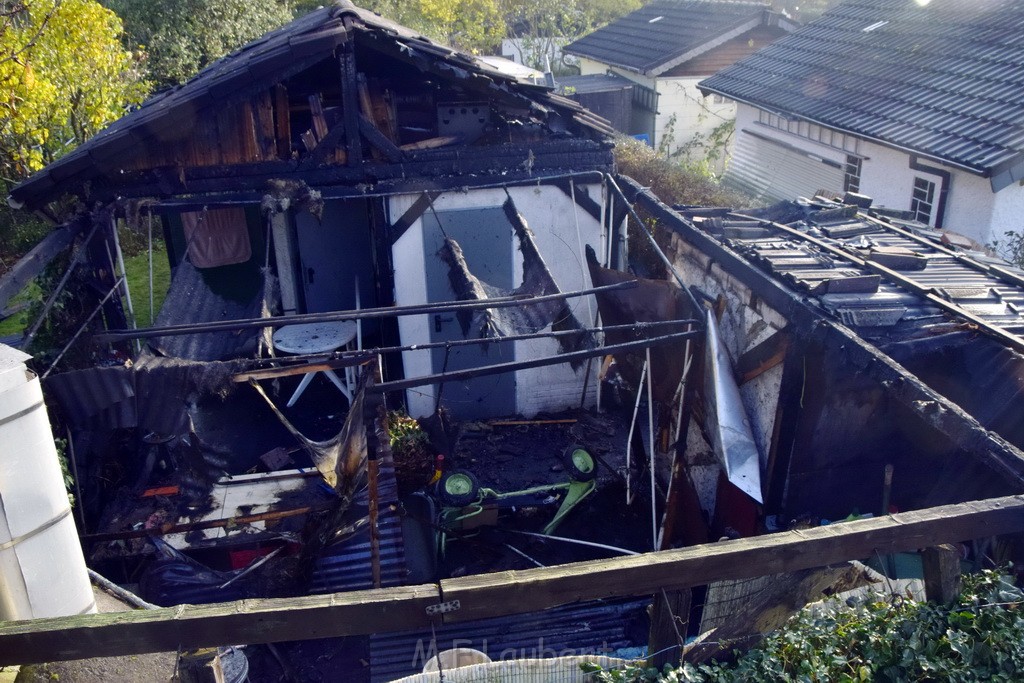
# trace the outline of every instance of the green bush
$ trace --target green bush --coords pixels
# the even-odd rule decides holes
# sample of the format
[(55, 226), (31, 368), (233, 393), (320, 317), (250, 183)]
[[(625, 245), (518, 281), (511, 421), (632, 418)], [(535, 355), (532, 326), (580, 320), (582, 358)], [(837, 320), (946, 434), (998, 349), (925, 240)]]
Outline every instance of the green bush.
[(649, 189), (666, 204), (680, 204), (710, 206), (748, 206), (752, 203), (750, 198), (724, 188), (708, 171), (706, 165), (692, 163), (688, 164), (660, 157), (651, 147), (633, 138), (621, 137), (616, 140), (615, 153), (616, 166), (619, 172), (632, 178)]
[(736, 662), (673, 668), (669, 666), (663, 671), (633, 665), (620, 672), (595, 672), (595, 680), (603, 682), (664, 681), (683, 681), (695, 683), (722, 683), (741, 680), (756, 683), (793, 681), (850, 683), (865, 681), (896, 682), (915, 681), (1020, 681), (1024, 676), (1024, 615), (1020, 610), (1024, 595), (1006, 576), (992, 570), (965, 577), (963, 591), (956, 603), (945, 605), (877, 595), (865, 602), (851, 606), (837, 602), (803, 610), (784, 627), (770, 635), (756, 648), (737, 656)]

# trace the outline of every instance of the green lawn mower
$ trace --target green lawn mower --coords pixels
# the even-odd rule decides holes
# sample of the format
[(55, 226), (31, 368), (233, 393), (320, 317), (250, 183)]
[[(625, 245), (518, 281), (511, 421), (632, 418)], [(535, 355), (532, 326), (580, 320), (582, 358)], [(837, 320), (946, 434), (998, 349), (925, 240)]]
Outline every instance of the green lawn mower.
[[(459, 531), (481, 526), (478, 517), (486, 510), (517, 507), (550, 505), (560, 501), (559, 507), (551, 521), (544, 528), (542, 533), (551, 534), (571, 511), (576, 506), (595, 489), (596, 465), (594, 459), (582, 446), (573, 444), (563, 452), (562, 462), (570, 478), (567, 482), (539, 486), (512, 492), (500, 492), (481, 486), (473, 474), (464, 470), (454, 470), (444, 474), (437, 483), (437, 496), (443, 506), (439, 516), (440, 526), (446, 530)], [(440, 545), (442, 552), (446, 541), (446, 534), (442, 534)]]

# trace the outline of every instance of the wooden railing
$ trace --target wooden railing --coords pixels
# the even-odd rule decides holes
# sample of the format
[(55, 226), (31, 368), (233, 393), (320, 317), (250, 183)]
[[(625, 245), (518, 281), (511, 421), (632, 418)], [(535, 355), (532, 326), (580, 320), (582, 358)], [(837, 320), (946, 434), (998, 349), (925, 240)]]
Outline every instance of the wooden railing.
[(23, 664), (102, 656), (124, 655), (233, 644), (252, 644), (410, 630), (436, 623), (458, 622), (541, 610), (566, 604), (609, 597), (651, 595), (727, 579), (741, 579), (813, 568), (851, 560), (1024, 531), (1024, 496), (1012, 496), (893, 514), (889, 516), (626, 557), (446, 579), (439, 583), (281, 599), (256, 599), (225, 603), (0, 623), (0, 665)]

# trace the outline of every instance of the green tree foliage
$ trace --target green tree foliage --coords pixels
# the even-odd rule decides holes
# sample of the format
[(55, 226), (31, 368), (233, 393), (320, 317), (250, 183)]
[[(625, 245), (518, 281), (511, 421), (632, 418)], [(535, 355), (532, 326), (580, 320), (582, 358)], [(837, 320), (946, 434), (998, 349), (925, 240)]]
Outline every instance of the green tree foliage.
[[(122, 23), (116, 15), (93, 0), (0, 0), (0, 191), (4, 197), (12, 185), (74, 148), (123, 114), (127, 106), (140, 102), (148, 91), (135, 55), (122, 47)], [(44, 234), (48, 227), (28, 214), (11, 211), (4, 203), (0, 207), (0, 266), (5, 268)]]
[(248, 0), (110, 0), (104, 0), (105, 4), (123, 18), (130, 47), (146, 51), (149, 76), (158, 84), (164, 86), (182, 83), (201, 69), (234, 49), (291, 20), (293, 12), (287, 3), (270, 0), (255, 2)]
[(474, 53), (491, 53), (505, 34), (505, 22), (498, 0), (369, 0), (361, 5), (405, 26), (421, 32), (426, 36), (443, 44)]
[(5, 183), (16, 181), (57, 158), (96, 133), (124, 113), (126, 106), (139, 102), (147, 92), (134, 56), (121, 46), (122, 25), (117, 16), (92, 0), (24, 0), (15, 4), (0, 3), (6, 10), (0, 21), (0, 164)]
[[(560, 47), (627, 13), (639, 8), (642, 4), (640, 0), (622, 0), (615, 2), (608, 0), (563, 0), (555, 4), (547, 0), (501, 0), (501, 9), (508, 27), (507, 37), (519, 39), (523, 47), (522, 61), (536, 69), (545, 70), (544, 55), (553, 54), (555, 47)], [(557, 65), (553, 64), (552, 69), (559, 70)]]

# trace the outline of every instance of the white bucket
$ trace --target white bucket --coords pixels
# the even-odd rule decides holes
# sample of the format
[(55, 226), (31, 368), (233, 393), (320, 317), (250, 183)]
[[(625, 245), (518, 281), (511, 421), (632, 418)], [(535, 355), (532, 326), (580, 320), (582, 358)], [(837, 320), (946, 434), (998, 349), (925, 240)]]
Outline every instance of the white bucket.
[(423, 673), (437, 672), (441, 670), (448, 671), (452, 669), (479, 664), (486, 664), (492, 661), (488, 655), (481, 651), (469, 648), (455, 648), (442, 651), (427, 661), (423, 669)]
[(0, 344), (0, 620), (16, 620), (82, 614), (97, 610), (70, 506), (38, 378), (23, 364), (31, 356)]

